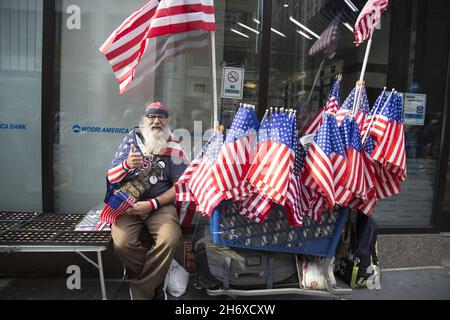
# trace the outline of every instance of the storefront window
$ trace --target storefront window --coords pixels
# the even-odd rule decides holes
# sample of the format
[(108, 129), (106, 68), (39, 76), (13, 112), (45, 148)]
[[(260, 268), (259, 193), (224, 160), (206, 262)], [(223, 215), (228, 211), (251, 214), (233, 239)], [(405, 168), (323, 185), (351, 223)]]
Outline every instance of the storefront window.
[[(221, 108), (221, 123), (226, 127), (230, 126), (239, 103), (243, 102), (255, 105), (258, 103), (260, 67), (260, 51), (262, 35), (262, 15), (263, 9), (262, 4), (263, 0), (250, 0), (246, 1), (232, 0), (223, 1), (224, 5), (224, 9), (220, 8), (222, 1), (215, 1), (216, 11), (216, 16), (219, 22), (217, 35), (219, 43), (223, 43), (223, 46), (218, 46), (217, 51), (222, 53), (223, 57), (217, 60), (220, 65), (218, 68), (232, 68), (243, 69), (244, 75), (243, 81), (237, 80), (239, 89), (242, 81), (242, 91), (240, 94), (242, 98), (233, 97), (233, 94), (221, 94), (222, 99)], [(223, 77), (223, 70), (219, 70), (222, 77), (218, 80), (219, 88), (221, 92), (222, 81)]]
[[(57, 97), (59, 102), (56, 144), (54, 146), (55, 161), (54, 165), (55, 179), (55, 211), (60, 212), (85, 212), (103, 203), (107, 170), (118, 147), (130, 129), (136, 126), (143, 114), (145, 102), (160, 101), (168, 105), (173, 113), (171, 125), (173, 129), (185, 129), (191, 133), (194, 128), (194, 121), (199, 121), (201, 130), (211, 128), (213, 115), (210, 33), (198, 33), (181, 41), (169, 36), (150, 40), (148, 52), (139, 65), (133, 85), (123, 95), (119, 95), (119, 86), (114, 76), (110, 65), (99, 49), (112, 32), (130, 15), (143, 5), (146, 1), (72, 0), (70, 1), (57, 1), (57, 13), (60, 18), (56, 29), (60, 33), (57, 47), (60, 69)], [(191, 146), (189, 141), (182, 141), (189, 154)], [(217, 61), (223, 60), (221, 55)]]
[[(375, 216), (380, 224), (386, 226), (430, 226), (431, 221), (439, 152), (445, 92), (445, 73), (441, 70), (446, 70), (449, 42), (447, 38), (443, 41), (437, 36), (444, 30), (448, 30), (449, 24), (434, 1), (408, 1), (392, 0), (379, 28), (375, 31), (365, 79), (368, 96), (371, 107), (385, 86), (407, 94), (410, 99), (405, 99), (405, 124), (408, 179), (402, 185), (402, 191), (398, 196), (378, 202)], [(311, 0), (298, 1), (290, 0), (272, 0), (272, 40), (269, 93), (269, 106), (297, 108), (299, 115), (299, 130), (303, 127), (319, 108), (324, 106), (332, 83), (338, 73), (342, 73), (341, 97), (342, 101), (348, 96), (359, 78), (366, 46), (355, 47), (353, 33), (350, 29), (355, 23), (359, 12), (351, 9), (349, 3), (343, 1)], [(309, 52), (323, 32), (333, 24), (337, 24), (336, 41), (331, 41), (326, 52)], [(354, 0), (353, 5), (360, 11), (366, 2)], [(416, 103), (422, 101), (419, 109)]]
[(42, 210), (41, 129), (41, 97), (43, 4), (43, 0), (0, 0), (0, 144), (2, 148), (2, 164), (0, 169), (1, 193), (1, 209), (11, 211), (37, 211)]

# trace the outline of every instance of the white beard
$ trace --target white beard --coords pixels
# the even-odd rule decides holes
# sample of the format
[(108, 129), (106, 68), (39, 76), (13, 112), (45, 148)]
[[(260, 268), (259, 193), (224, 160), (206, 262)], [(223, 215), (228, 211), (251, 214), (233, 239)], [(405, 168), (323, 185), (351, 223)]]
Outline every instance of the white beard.
[(163, 155), (164, 150), (167, 146), (167, 140), (170, 135), (170, 131), (167, 127), (163, 128), (163, 131), (156, 130), (152, 130), (149, 125), (145, 118), (139, 125), (139, 128), (144, 138), (144, 143), (145, 151), (146, 155)]

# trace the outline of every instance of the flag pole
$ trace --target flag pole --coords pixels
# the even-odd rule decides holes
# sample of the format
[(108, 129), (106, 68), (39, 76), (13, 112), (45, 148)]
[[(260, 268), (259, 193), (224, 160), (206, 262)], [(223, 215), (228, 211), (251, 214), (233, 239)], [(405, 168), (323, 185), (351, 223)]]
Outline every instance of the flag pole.
[(308, 97), (307, 104), (307, 105), (309, 104), (312, 97), (313, 92), (319, 78), (320, 74), (321, 71), (325, 62), (325, 60), (324, 58), (321, 62), (320, 66), (317, 73), (312, 87)]
[(217, 79), (216, 58), (216, 46), (215, 48), (216, 43), (215, 32), (211, 32), (211, 39), (212, 61), (212, 66), (213, 88), (213, 95), (214, 117), (214, 128), (216, 131), (219, 126), (218, 102), (217, 91)]
[(370, 53), (372, 42), (372, 38), (371, 36), (367, 44), (365, 55), (364, 59), (361, 73), (359, 81), (363, 81), (364, 79), (365, 74), (368, 61), (368, 58)]
[[(359, 85), (363, 84), (369, 57), (372, 44), (372, 36), (371, 36), (367, 44), (361, 72), (359, 81)], [(355, 103), (352, 114), (355, 115), (358, 110), (360, 106), (360, 98), (358, 95), (358, 98)], [(362, 85), (358, 90), (357, 94), (360, 94), (362, 89)]]
[[(362, 140), (362, 145), (364, 146), (367, 140), (370, 133), (378, 110), (381, 104), (381, 100), (380, 102), (375, 110), (368, 127), (367, 128), (364, 136)], [(381, 111), (381, 113), (384, 111), (392, 96), (396, 91), (395, 89), (392, 89), (392, 91), (385, 103)], [(386, 86), (383, 91), (384, 93), (386, 90)]]

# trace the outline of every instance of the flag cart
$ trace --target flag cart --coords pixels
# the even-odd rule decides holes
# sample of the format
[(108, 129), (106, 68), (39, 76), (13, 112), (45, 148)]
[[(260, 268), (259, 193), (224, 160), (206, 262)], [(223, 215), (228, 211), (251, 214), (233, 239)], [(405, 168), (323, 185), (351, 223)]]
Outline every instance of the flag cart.
[(296, 255), (300, 254), (321, 257), (320, 267), (326, 283), (326, 291), (301, 288), (299, 283), (294, 286), (266, 289), (246, 290), (226, 288), (207, 290), (209, 296), (219, 296), (223, 295), (232, 297), (241, 296), (247, 297), (252, 296), (284, 295), (288, 294), (305, 295), (336, 298), (350, 298), (352, 294), (352, 288), (338, 288), (333, 272), (335, 251), (349, 215), (350, 208), (342, 208), (329, 212), (324, 212), (320, 223), (305, 216), (303, 227), (292, 227), (289, 223), (283, 208), (278, 206), (272, 209), (270, 217), (262, 224), (254, 222), (243, 216), (239, 212), (239, 203), (230, 201), (223, 201), (214, 211), (211, 221), (211, 236), (215, 244), (236, 248), (288, 253)]

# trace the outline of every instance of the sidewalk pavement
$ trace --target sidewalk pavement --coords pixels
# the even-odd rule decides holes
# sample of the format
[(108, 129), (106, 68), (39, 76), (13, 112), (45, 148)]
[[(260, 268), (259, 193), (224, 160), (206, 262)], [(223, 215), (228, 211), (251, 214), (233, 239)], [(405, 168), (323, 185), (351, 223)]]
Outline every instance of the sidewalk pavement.
[[(427, 268), (391, 269), (382, 270), (381, 290), (358, 289), (354, 291), (351, 300), (450, 300), (450, 267), (429, 267)], [(0, 278), (0, 300), (101, 300), (100, 282), (96, 279), (81, 279), (81, 290), (69, 290), (66, 285), (66, 279), (22, 278)], [(129, 300), (129, 291), (126, 283), (121, 286), (121, 279), (106, 279), (106, 285), (107, 295), (109, 300)], [(226, 296), (216, 297), (208, 296), (204, 290), (198, 290), (194, 288), (194, 282), (192, 278), (189, 287), (185, 295), (179, 298), (169, 297), (169, 300), (227, 300)], [(237, 299), (254, 300), (308, 300), (329, 299), (303, 295), (280, 295), (276, 296), (255, 297), (251, 298), (243, 297)]]

